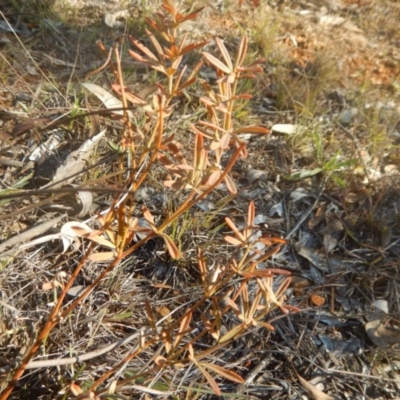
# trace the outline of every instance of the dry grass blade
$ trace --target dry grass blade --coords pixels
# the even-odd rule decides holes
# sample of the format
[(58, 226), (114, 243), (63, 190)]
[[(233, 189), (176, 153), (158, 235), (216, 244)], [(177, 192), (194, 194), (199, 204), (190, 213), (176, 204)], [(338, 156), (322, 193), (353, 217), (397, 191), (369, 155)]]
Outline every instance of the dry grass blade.
[(221, 391), (218, 385), (214, 379), (206, 369), (207, 368), (204, 368), (202, 363), (198, 363), (197, 366), (206, 379), (210, 385), (212, 389), (217, 396), (221, 396)]
[(239, 375), (235, 373), (234, 372), (222, 367), (215, 364), (201, 362), (201, 365), (206, 368), (218, 374), (227, 379), (240, 384), (244, 383), (244, 379)]
[(232, 70), (222, 62), (215, 57), (209, 53), (205, 52), (202, 53), (205, 59), (211, 64), (223, 72), (227, 74), (231, 74), (232, 72)]

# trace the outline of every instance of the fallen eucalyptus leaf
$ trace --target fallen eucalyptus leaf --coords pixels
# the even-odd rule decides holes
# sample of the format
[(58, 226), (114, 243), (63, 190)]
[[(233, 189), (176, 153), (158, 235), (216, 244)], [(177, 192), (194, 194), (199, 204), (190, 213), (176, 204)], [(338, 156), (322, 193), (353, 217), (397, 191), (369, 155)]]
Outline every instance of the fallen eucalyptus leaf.
[(99, 231), (93, 231), (88, 225), (83, 222), (71, 221), (66, 223), (62, 226), (60, 234), (63, 244), (64, 249), (63, 253), (65, 253), (72, 243), (77, 240), (78, 237), (86, 238), (106, 247), (113, 249), (115, 249), (115, 245), (106, 239), (99, 235)]
[(93, 203), (93, 196), (91, 192), (87, 191), (79, 191), (78, 189), (78, 195), (81, 202), (82, 207), (78, 215), (76, 216), (79, 218), (83, 217), (88, 214), (90, 210)]
[(331, 251), (335, 249), (342, 235), (344, 229), (342, 224), (339, 220), (335, 219), (330, 222), (323, 228), (318, 232), (323, 235), (323, 240), (324, 246), (326, 253), (330, 253)]
[(278, 203), (271, 207), (270, 212), (269, 210), (269, 215), (272, 216), (276, 214), (280, 217), (282, 216), (284, 211), (283, 209), (283, 205), (282, 201)]
[(389, 327), (382, 321), (387, 317), (388, 307), (386, 300), (376, 300), (374, 304), (376, 311), (371, 317), (369, 322), (365, 326), (366, 331), (369, 337), (374, 344), (382, 348), (386, 348), (392, 346), (400, 345), (400, 329)]
[(331, 396), (326, 394), (315, 386), (303, 378), (298, 374), (296, 373), (299, 380), (304, 389), (315, 399), (313, 400), (333, 400), (335, 399)]
[(380, 312), (378, 311), (388, 314), (389, 312), (388, 303), (386, 300), (382, 300), (382, 299), (380, 300), (375, 300), (373, 304), (377, 312)]
[[(83, 86), (99, 98), (107, 109), (119, 108), (123, 108), (123, 105), (121, 101), (113, 95), (108, 92), (108, 91), (97, 85), (89, 82), (85, 82), (87, 83), (82, 83), (82, 87)], [(125, 111), (120, 110), (118, 111), (112, 111), (116, 114), (123, 115)], [(132, 111), (127, 111), (129, 118), (133, 118)]]
[(315, 197), (315, 194), (301, 187), (299, 187), (291, 192), (290, 197), (294, 202), (295, 202), (304, 198), (311, 197)]
[(344, 270), (349, 267), (349, 260), (346, 260), (346, 258), (342, 257), (332, 254), (328, 256), (325, 252), (318, 249), (311, 248), (306, 246), (300, 241), (294, 244), (294, 247), (297, 253), (298, 254), (305, 258), (321, 271), (327, 273), (336, 273)]

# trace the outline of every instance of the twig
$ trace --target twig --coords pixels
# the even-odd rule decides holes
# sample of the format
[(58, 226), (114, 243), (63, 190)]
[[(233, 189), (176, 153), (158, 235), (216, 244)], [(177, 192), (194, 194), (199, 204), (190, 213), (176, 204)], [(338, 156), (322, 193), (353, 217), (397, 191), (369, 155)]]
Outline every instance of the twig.
[[(114, 349), (130, 342), (138, 337), (144, 333), (140, 332), (137, 332), (123, 338), (118, 341), (99, 349), (94, 350), (85, 354), (73, 357), (58, 359), (46, 360), (30, 361), (27, 365), (25, 369), (30, 369), (45, 368), (72, 364), (89, 360), (104, 354)], [(10, 362), (10, 365), (0, 367), (0, 374), (5, 374), (9, 372), (16, 367), (18, 360), (14, 360)]]
[(249, 373), (246, 379), (244, 384), (239, 388), (238, 392), (241, 393), (245, 387), (246, 386), (250, 385), (254, 380), (258, 374), (264, 370), (266, 366), (271, 360), (272, 359), (271, 354), (267, 354), (267, 355), (263, 357), (256, 367)]
[[(66, 214), (60, 216), (35, 226), (32, 228), (18, 234), (14, 236), (0, 244), (0, 253), (7, 249), (20, 244), (24, 243), (33, 238), (41, 235), (50, 229), (54, 226), (66, 216)], [(4, 256), (3, 254), (0, 254), (0, 258)], [(15, 255), (15, 248), (14, 250), (13, 250)]]

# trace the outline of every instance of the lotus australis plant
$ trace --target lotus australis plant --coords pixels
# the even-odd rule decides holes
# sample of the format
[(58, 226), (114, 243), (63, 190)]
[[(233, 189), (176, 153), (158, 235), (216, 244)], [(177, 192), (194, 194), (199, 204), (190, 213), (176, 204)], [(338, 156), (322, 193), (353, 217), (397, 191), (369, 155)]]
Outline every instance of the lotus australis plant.
[[(242, 134), (268, 135), (269, 130), (256, 126), (237, 126), (234, 117), (236, 107), (251, 98), (250, 94), (238, 92), (240, 80), (253, 78), (261, 71), (260, 60), (246, 63), (248, 40), (245, 35), (241, 40), (235, 57), (231, 57), (222, 39), (215, 38), (217, 55), (201, 50), (208, 42), (191, 43), (188, 34), (180, 34), (180, 25), (197, 17), (202, 8), (182, 15), (170, 0), (163, 0), (162, 7), (149, 21), (146, 40), (130, 37), (130, 56), (154, 72), (156, 83), (149, 84), (139, 95), (126, 85), (119, 47), (115, 46), (108, 53), (100, 42), (100, 47), (107, 55), (107, 60), (101, 69), (109, 68), (114, 75), (113, 90), (123, 107), (110, 109), (123, 123), (118, 149), (118, 161), (114, 166), (112, 187), (116, 194), (107, 212), (97, 216), (97, 229), (74, 228), (74, 235), (89, 243), (69, 279), (64, 285), (46, 322), (20, 365), (15, 371), (0, 399), (7, 399), (24, 370), (32, 367), (31, 360), (61, 320), (77, 318), (77, 308), (121, 263), (153, 238), (162, 238), (170, 258), (180, 260), (183, 269), (194, 260), (185, 260), (185, 252), (180, 251), (168, 233), (169, 228), (218, 187), (225, 186), (233, 196), (238, 192), (237, 186), (230, 174), (238, 158), (247, 156), (246, 146), (241, 138)], [(217, 396), (222, 393), (216, 380), (224, 379), (238, 383), (245, 382), (240, 373), (220, 365), (213, 356), (253, 328), (273, 330), (271, 311), (276, 310), (286, 314), (297, 309), (285, 304), (285, 293), (290, 281), (289, 272), (266, 267), (266, 261), (285, 244), (284, 240), (259, 233), (259, 228), (254, 224), (255, 206), (250, 202), (245, 228), (238, 228), (230, 218), (226, 218), (225, 225), (232, 233), (221, 238), (221, 246), (233, 251), (230, 257), (210, 267), (206, 256), (199, 245), (197, 259), (200, 294), (196, 300), (189, 300), (170, 310), (170, 317), (159, 321), (148, 299), (143, 303), (144, 317), (138, 332), (123, 339), (121, 343), (136, 341), (119, 361), (109, 367), (83, 390), (77, 382), (71, 382), (70, 391), (81, 398), (97, 398), (124, 391), (127, 386), (130, 390), (168, 396), (182, 390), (202, 389), (203, 383), (208, 383)], [(150, 184), (153, 171), (165, 171), (164, 185), (167, 193), (180, 192), (179, 201), (168, 213), (157, 215), (148, 208), (137, 204), (134, 195), (142, 186)], [(177, 138), (171, 123), (172, 117), (178, 118), (175, 104), (186, 101), (194, 102), (190, 90), (193, 86), (204, 93), (196, 99), (200, 118), (192, 120), (187, 139)], [(89, 260), (106, 264), (88, 286), (71, 302), (65, 303), (66, 294)], [(199, 72), (205, 63), (214, 68), (217, 78), (215, 84), (199, 79)], [(120, 372), (139, 359), (141, 367), (122, 377)], [(196, 58), (201, 60), (190, 66), (183, 61)], [(195, 383), (187, 386), (185, 376), (192, 376)], [(113, 251), (103, 252), (104, 244)], [(274, 278), (278, 275), (281, 282), (277, 285)]]

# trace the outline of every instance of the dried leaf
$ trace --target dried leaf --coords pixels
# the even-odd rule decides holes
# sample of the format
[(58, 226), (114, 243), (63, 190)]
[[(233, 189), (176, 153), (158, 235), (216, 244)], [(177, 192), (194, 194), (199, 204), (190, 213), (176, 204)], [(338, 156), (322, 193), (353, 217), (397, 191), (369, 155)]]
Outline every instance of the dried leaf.
[(239, 375), (234, 372), (220, 366), (214, 364), (202, 362), (201, 364), (202, 366), (211, 370), (227, 379), (240, 384), (244, 383), (244, 379)]
[(297, 133), (303, 133), (308, 129), (304, 126), (299, 125), (295, 124), (276, 124), (272, 126), (271, 130), (276, 133), (286, 134), (287, 135), (291, 135)]
[(313, 249), (305, 246), (303, 243), (300, 242), (295, 245), (296, 252), (300, 255), (308, 260), (315, 266), (320, 270), (324, 272), (331, 272), (329, 260), (324, 252), (317, 249)]
[(243, 242), (229, 235), (225, 236), (224, 235), (224, 240), (230, 244), (231, 244), (235, 246), (243, 246)]
[(71, 383), (70, 385), (70, 389), (74, 396), (77, 396), (83, 393), (83, 392), (79, 385), (75, 384), (76, 383)]
[(317, 306), (321, 306), (325, 304), (325, 298), (321, 296), (314, 294), (313, 293), (310, 297), (310, 300), (313, 305)]
[(54, 132), (50, 137), (50, 138), (40, 145), (30, 154), (29, 159), (31, 161), (38, 163), (41, 159), (46, 157), (46, 155), (51, 154), (52, 150), (56, 149), (65, 139), (64, 136), (61, 131), (59, 132)]
[(223, 42), (224, 41), (219, 38), (218, 37), (214, 39), (224, 59), (225, 63), (228, 67), (230, 71), (233, 71), (233, 66), (229, 53), (226, 48)]
[(221, 392), (216, 382), (206, 369), (203, 366), (202, 368), (202, 364), (198, 363), (197, 365), (202, 374), (203, 374), (209, 383), (212, 389), (217, 396), (221, 396)]
[(246, 173), (246, 178), (249, 184), (253, 184), (256, 181), (264, 181), (264, 182), (268, 180), (268, 175), (267, 171), (263, 170), (261, 170), (249, 169)]
[(305, 189), (305, 188), (300, 187), (291, 192), (290, 197), (294, 202), (296, 202), (302, 199), (310, 197), (314, 197), (314, 193)]
[(395, 328), (388, 327), (383, 321), (387, 316), (388, 308), (386, 300), (378, 300), (373, 303), (377, 311), (372, 315), (369, 322), (365, 326), (366, 331), (371, 340), (379, 347), (384, 348), (391, 346), (400, 345), (400, 330)]
[(269, 215), (273, 216), (273, 215), (277, 214), (280, 218), (283, 215), (284, 211), (283, 207), (283, 203), (282, 201), (271, 207), (271, 209), (269, 211)]
[(220, 338), (219, 343), (224, 343), (229, 341), (234, 338), (237, 338), (241, 333), (247, 329), (245, 325), (243, 324), (239, 324), (241, 325), (238, 325), (232, 329), (223, 336)]
[(165, 241), (169, 253), (171, 257), (175, 259), (179, 259), (181, 256), (181, 254), (179, 250), (173, 241), (168, 235), (164, 234), (163, 233), (162, 238), (164, 239), (164, 243)]
[(241, 40), (238, 51), (235, 66), (237, 67), (241, 67), (243, 63), (247, 52), (248, 44), (248, 39), (247, 35), (244, 35)]
[(274, 331), (275, 329), (272, 325), (266, 322), (261, 321), (257, 321), (257, 324), (267, 329), (268, 330)]
[(87, 231), (86, 228), (87, 227), (83, 228), (79, 226), (72, 226), (71, 228), (77, 235), (88, 239), (93, 241), (94, 242), (109, 248), (115, 249), (116, 246), (112, 243), (106, 239), (101, 236), (100, 237), (101, 231), (98, 230), (94, 231)]
[(316, 387), (307, 381), (299, 375), (296, 373), (301, 384), (305, 390), (307, 390), (314, 399), (315, 400), (333, 400), (335, 399), (331, 396), (326, 394)]
[(146, 33), (150, 39), (159, 56), (159, 60), (160, 60), (164, 57), (164, 53), (160, 44), (153, 34), (152, 33), (152, 32), (146, 29)]
[(239, 230), (234, 223), (229, 217), (226, 217), (225, 220), (226, 223), (238, 237), (243, 243), (244, 241), (245, 243), (246, 239), (244, 236)]
[[(144, 96), (142, 96), (142, 92), (137, 95), (130, 91), (126, 90), (125, 91), (125, 95), (126, 99), (134, 105), (136, 105), (142, 107), (144, 111), (152, 112), (153, 110), (151, 106), (144, 100)], [(122, 95), (122, 91), (120, 85), (114, 84), (113, 83), (112, 87), (115, 92), (120, 95)], [(154, 87), (148, 88), (147, 87), (142, 91), (146, 94), (145, 90), (148, 89), (148, 93), (150, 94), (150, 90), (155, 88)]]
[(326, 253), (329, 253), (333, 251), (336, 247), (338, 243), (338, 240), (334, 237), (331, 235), (324, 235), (323, 238), (323, 242)]
[(322, 203), (316, 210), (314, 215), (312, 216), (308, 222), (308, 228), (313, 229), (320, 223), (325, 219), (327, 211), (328, 206), (327, 203)]
[[(108, 109), (119, 108), (123, 108), (122, 102), (117, 98), (101, 87), (95, 84), (88, 82), (86, 82), (81, 85), (91, 92), (103, 102), (104, 106)], [(114, 111), (115, 114), (123, 115), (125, 111), (121, 110), (119, 111)], [(132, 112), (128, 110), (127, 112), (130, 118), (134, 118)]]
[(190, 312), (183, 317), (180, 325), (178, 333), (176, 336), (173, 347), (174, 345), (175, 349), (183, 338), (185, 334), (187, 334), (192, 317), (192, 313)]
[[(153, 388), (149, 388), (141, 385), (130, 385), (131, 388), (140, 392), (148, 393), (157, 396), (171, 396), (176, 394), (176, 392), (174, 391), (169, 391), (157, 390)], [(149, 397), (146, 398), (149, 399)]]
[(145, 299), (145, 307), (148, 320), (150, 326), (154, 332), (157, 332), (156, 321), (153, 313), (151, 307), (150, 303), (148, 299)]
[[(139, 41), (135, 39), (132, 37), (130, 37), (131, 42), (141, 51), (151, 60), (158, 63), (159, 61), (155, 55), (146, 47)], [(150, 40), (152, 35), (150, 32)], [(131, 54), (131, 51), (130, 52)]]
[(36, 76), (40, 75), (39, 74), (36, 69), (33, 65), (27, 64), (26, 67), (26, 69), (29, 75)]
[(168, 362), (166, 358), (162, 356), (157, 355), (154, 359), (155, 364), (158, 366), (163, 367), (168, 364)]
[(150, 226), (154, 226), (154, 218), (150, 211), (147, 207), (143, 207), (143, 215), (145, 219), (150, 225)]
[(271, 277), (273, 276), (271, 271), (267, 269), (259, 269), (261, 270), (257, 270), (245, 272), (240, 272), (240, 275), (250, 278), (253, 277), (263, 277), (263, 278), (267, 277)]
[(179, 19), (179, 23), (196, 18), (199, 12), (203, 10), (206, 7), (204, 6), (195, 10), (191, 13), (184, 16)]
[(79, 218), (83, 217), (89, 213), (93, 203), (93, 196), (91, 192), (87, 191), (79, 191), (78, 189), (78, 195), (81, 202), (82, 207), (78, 215), (76, 216)]
[(225, 183), (230, 194), (233, 195), (237, 194), (237, 188), (232, 178), (228, 175), (226, 175), (224, 179)]
[(203, 56), (214, 66), (223, 72), (227, 74), (231, 74), (232, 71), (223, 63), (215, 57), (211, 55), (212, 54), (206, 52), (202, 52)]

